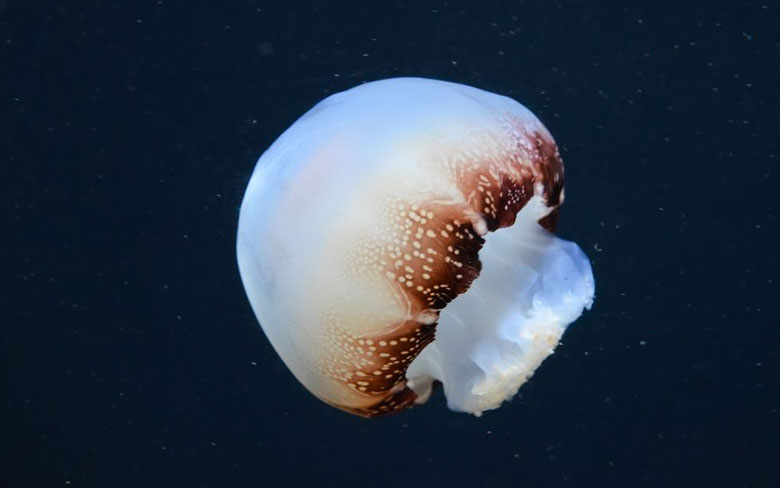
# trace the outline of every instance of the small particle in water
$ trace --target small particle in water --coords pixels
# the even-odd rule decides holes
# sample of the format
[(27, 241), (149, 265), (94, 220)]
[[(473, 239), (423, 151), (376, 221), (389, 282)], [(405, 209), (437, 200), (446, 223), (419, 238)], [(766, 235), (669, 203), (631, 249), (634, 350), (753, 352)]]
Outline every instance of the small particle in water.
[(274, 52), (274, 45), (269, 42), (262, 42), (258, 47), (259, 54), (262, 56), (269, 56), (273, 54)]

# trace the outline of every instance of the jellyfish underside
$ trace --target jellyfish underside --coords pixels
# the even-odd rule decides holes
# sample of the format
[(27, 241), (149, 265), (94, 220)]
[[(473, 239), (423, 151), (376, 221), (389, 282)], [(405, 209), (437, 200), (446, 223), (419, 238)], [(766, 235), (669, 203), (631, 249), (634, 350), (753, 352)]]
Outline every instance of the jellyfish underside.
[(346, 411), (368, 417), (396, 412), (428, 400), (433, 382), (441, 382), (450, 408), (478, 415), (510, 398), (556, 346), (567, 325), (593, 303), (594, 283), (588, 259), (576, 245), (551, 234), (563, 196), (563, 167), (552, 136), (526, 108), (511, 99), (461, 85), (425, 79), (395, 79), (369, 83), (327, 98), (294, 123), (259, 160), (241, 205), (237, 244), (238, 264), (249, 301), (268, 339), (295, 377), (316, 397)]
[(430, 394), (433, 381), (442, 382), (449, 409), (480, 415), (483, 411), (493, 409), (512, 396), (557, 345), (567, 325), (581, 314), (583, 306), (589, 308), (592, 302), (593, 282), (588, 259), (576, 244), (560, 239), (542, 227), (538, 222), (549, 210), (539, 198), (532, 198), (520, 212), (514, 225), (487, 234), (479, 256), (482, 270), (467, 292), (457, 297), (441, 311), (434, 341), (425, 348), (410, 365), (406, 374), (408, 385), (417, 395), (418, 403), (424, 402)]

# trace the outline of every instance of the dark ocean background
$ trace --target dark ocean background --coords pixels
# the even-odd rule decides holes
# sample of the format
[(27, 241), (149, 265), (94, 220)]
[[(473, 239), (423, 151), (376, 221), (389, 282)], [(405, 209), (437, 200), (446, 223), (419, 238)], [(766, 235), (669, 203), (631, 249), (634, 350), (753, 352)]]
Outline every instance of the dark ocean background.
[[(100, 1), (54, 2), (0, 0), (0, 174), (2, 206), (0, 353), (0, 487), (307, 487), (311, 486), (586, 487), (780, 487), (778, 225), (780, 4), (754, 1), (538, 2), (428, 2)], [(258, 327), (238, 276), (234, 247), (239, 204), (256, 159), (295, 119), (323, 97), (367, 81), (398, 76), (421, 76), (460, 82), (513, 97), (533, 110), (557, 138), (566, 167), (566, 200), (557, 229), (560, 236), (578, 242), (591, 259), (598, 289), (594, 308), (568, 329), (562, 344), (514, 400), (480, 418), (448, 411), (440, 391), (427, 405), (387, 418), (366, 420), (343, 413), (314, 399), (288, 372)]]

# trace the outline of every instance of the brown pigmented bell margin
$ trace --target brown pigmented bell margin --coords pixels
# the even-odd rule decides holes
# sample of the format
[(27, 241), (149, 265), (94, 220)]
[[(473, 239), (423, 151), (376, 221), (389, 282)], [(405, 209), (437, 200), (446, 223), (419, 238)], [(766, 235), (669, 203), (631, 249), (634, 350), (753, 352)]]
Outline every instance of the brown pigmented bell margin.
[(367, 418), (378, 417), (400, 412), (413, 406), (417, 396), (409, 387), (405, 387), (395, 392), (391, 391), (389, 395), (385, 396), (382, 400), (375, 404), (364, 408), (347, 408), (336, 405), (337, 408), (340, 408), (350, 413)]
[(386, 278), (397, 285), (411, 305), (412, 315), (428, 311), (431, 323), (423, 324), (416, 320), (407, 320), (388, 335), (357, 338), (357, 353), (371, 356), (370, 365), (349, 373), (348, 386), (363, 396), (375, 398), (375, 402), (363, 407), (336, 406), (351, 413), (365, 417), (374, 417), (399, 412), (414, 405), (416, 394), (406, 386), (405, 370), (426, 345), (434, 340), (438, 312), (457, 296), (467, 291), (481, 269), (478, 253), (485, 241), (474, 228), (474, 215), (483, 220), (489, 231), (513, 225), (517, 214), (535, 194), (541, 194), (552, 211), (538, 223), (551, 232), (557, 220), (563, 181), (563, 167), (555, 142), (542, 131), (526, 132), (522, 120), (508, 117), (514, 146), (509, 157), (502, 161), (476, 161), (458, 175), (457, 185), (469, 205), (423, 204), (412, 206), (406, 214), (415, 220), (406, 226), (416, 233), (411, 245), (404, 248), (385, 270)]
[(544, 185), (544, 189), (543, 193), (548, 207), (556, 207), (562, 203), (560, 199), (564, 178), (563, 164), (557, 147), (553, 140), (542, 134), (537, 132), (530, 135), (535, 145), (534, 151), (529, 155), (534, 162), (534, 166), (538, 169), (540, 174), (535, 175), (535, 179)]
[(559, 211), (560, 207), (556, 207), (546, 216), (539, 220), (539, 224), (546, 230), (553, 233), (557, 225), (559, 215)]
[(338, 407), (355, 414), (366, 417), (374, 417), (401, 411), (413, 405), (417, 395), (407, 387), (404, 375), (408, 366), (424, 347), (434, 340), (435, 332), (435, 324), (424, 325), (414, 322), (408, 325), (414, 330), (411, 336), (401, 335), (397, 333), (389, 334), (378, 340), (371, 340), (371, 347), (375, 348), (375, 355), (386, 359), (383, 364), (376, 364), (377, 369), (371, 372), (357, 372), (355, 376), (357, 389), (377, 398), (377, 403), (361, 408), (352, 408)]
[[(427, 215), (433, 216), (427, 224), (432, 234), (420, 233), (419, 244), (420, 250), (417, 254), (412, 250), (412, 263), (423, 252), (425, 257), (417, 260), (416, 283), (405, 291), (407, 298), (411, 300), (416, 311), (421, 311), (427, 309), (440, 310), (458, 295), (464, 293), (479, 274), (482, 267), (477, 254), (485, 242), (467, 219), (468, 207), (462, 206), (428, 205)], [(404, 272), (407, 265), (405, 260), (400, 266), (393, 262), (392, 273)]]

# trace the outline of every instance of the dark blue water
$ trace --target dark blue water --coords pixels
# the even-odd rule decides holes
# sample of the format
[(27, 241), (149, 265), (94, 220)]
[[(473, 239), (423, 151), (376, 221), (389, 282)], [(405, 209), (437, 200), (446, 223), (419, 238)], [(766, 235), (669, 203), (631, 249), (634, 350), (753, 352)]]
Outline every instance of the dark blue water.
[[(46, 2), (4, 0), (0, 2), (0, 147), (3, 212), (0, 341), (0, 487), (470, 486), (475, 487), (625, 486), (780, 487), (778, 462), (779, 404), (778, 214), (780, 6), (773, 2), (641, 2), (611, 7), (604, 2), (389, 2), (333, 7), (322, 1), (283, 6), (260, 1), (218, 2)], [(290, 375), (258, 328), (238, 277), (233, 251), (239, 204), (255, 160), (284, 129), (322, 97), (366, 81), (396, 76), (425, 76), (469, 84), (514, 97), (536, 112), (558, 140), (566, 166), (566, 199), (557, 232), (579, 243), (591, 257), (597, 284), (596, 305), (568, 330), (562, 345), (512, 402), (479, 418), (448, 412), (440, 393), (425, 406), (393, 417), (365, 421), (315, 401)]]

